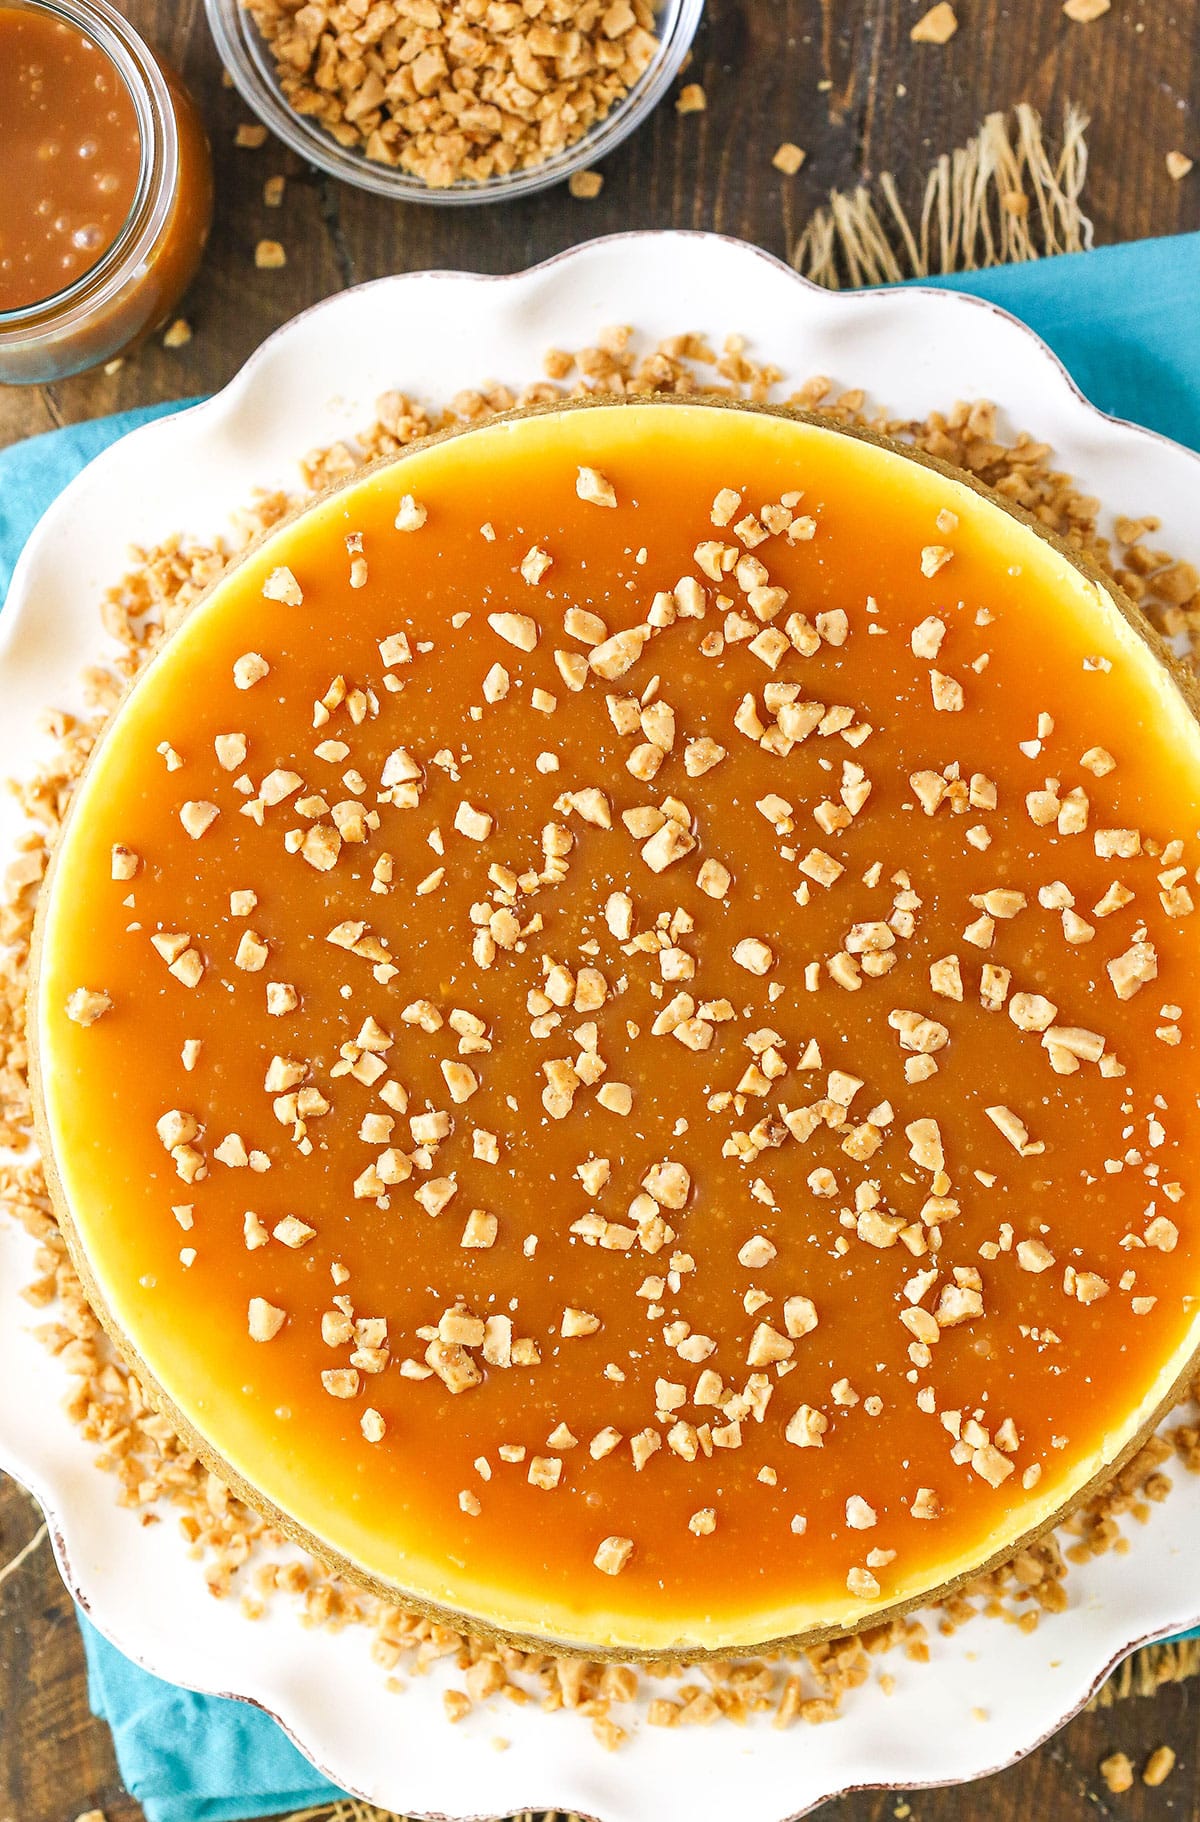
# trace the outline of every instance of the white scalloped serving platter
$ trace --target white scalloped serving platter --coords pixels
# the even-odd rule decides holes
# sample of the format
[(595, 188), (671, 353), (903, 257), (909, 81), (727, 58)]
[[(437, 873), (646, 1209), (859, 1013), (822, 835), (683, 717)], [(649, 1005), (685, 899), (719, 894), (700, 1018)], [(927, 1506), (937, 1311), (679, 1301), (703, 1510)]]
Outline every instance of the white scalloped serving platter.
[[(452, 1728), (443, 1715), (439, 1673), (388, 1694), (361, 1627), (336, 1636), (302, 1629), (286, 1603), (256, 1625), (210, 1595), (173, 1522), (144, 1527), (124, 1508), (61, 1409), (66, 1377), (31, 1334), (38, 1319), (18, 1295), (31, 1270), (31, 1243), (9, 1223), (0, 1221), (0, 1460), (45, 1506), (63, 1576), (100, 1629), (146, 1669), (196, 1689), (239, 1696), (269, 1709), (308, 1756), (336, 1782), (391, 1810), (464, 1818), (553, 1806), (610, 1822), (783, 1822), (847, 1787), (963, 1781), (1004, 1765), (1032, 1748), (1082, 1704), (1110, 1667), (1135, 1644), (1200, 1623), (1200, 1478), (1183, 1475), (1126, 1556), (1111, 1554), (1070, 1574), (1070, 1609), (1032, 1634), (982, 1619), (947, 1639), (934, 1632), (931, 1665), (888, 1660), (895, 1692), (871, 1684), (853, 1693), (839, 1722), (824, 1727), (719, 1726), (680, 1734), (637, 1724), (624, 1751), (604, 1752), (583, 1717), (497, 1703)], [(375, 397), (393, 386), (433, 401), (490, 378), (521, 384), (538, 377), (547, 347), (581, 347), (614, 322), (633, 323), (648, 340), (687, 330), (744, 335), (755, 358), (775, 360), (795, 383), (820, 372), (914, 418), (965, 396), (996, 399), (1007, 423), (1051, 441), (1063, 466), (1117, 510), (1158, 515), (1166, 547), (1200, 563), (1200, 458), (1157, 436), (1105, 417), (1083, 399), (1043, 343), (1002, 311), (960, 295), (915, 289), (838, 296), (814, 288), (755, 248), (709, 235), (634, 234), (591, 243), (529, 272), (501, 279), (435, 272), (391, 277), (329, 299), (274, 334), (215, 399), (134, 432), (95, 460), (46, 514), (21, 560), (0, 625), (0, 776), (27, 772), (42, 747), (41, 711), (78, 701), (80, 671), (106, 651), (96, 607), (103, 589), (126, 568), (130, 544), (151, 544), (173, 531), (218, 532), (258, 486), (295, 483), (297, 456), (369, 422)], [(20, 830), (15, 807), (0, 802), (0, 866)]]

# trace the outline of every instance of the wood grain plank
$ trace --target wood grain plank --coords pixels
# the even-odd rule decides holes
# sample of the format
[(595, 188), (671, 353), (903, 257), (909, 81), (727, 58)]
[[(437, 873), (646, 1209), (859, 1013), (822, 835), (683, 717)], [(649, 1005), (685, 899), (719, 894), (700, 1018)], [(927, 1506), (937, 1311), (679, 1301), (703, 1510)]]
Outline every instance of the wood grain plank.
[[(206, 262), (183, 308), (195, 336), (177, 351), (152, 341), (113, 373), (82, 376), (48, 388), (0, 389), (0, 446), (54, 426), (152, 401), (190, 396), (220, 387), (268, 333), (304, 306), (345, 286), (388, 273), (439, 267), (511, 272), (595, 235), (651, 226), (707, 229), (743, 236), (786, 258), (808, 216), (834, 185), (844, 189), (891, 169), (910, 208), (918, 205), (929, 162), (970, 137), (987, 111), (1028, 99), (1056, 124), (1068, 99), (1089, 109), (1092, 164), (1086, 195), (1100, 242), (1200, 228), (1200, 131), (1191, 108), (1200, 85), (1200, 0), (1117, 0), (1104, 19), (1085, 27), (1064, 19), (1057, 0), (956, 0), (961, 29), (945, 48), (913, 45), (908, 34), (928, 0), (710, 0), (686, 78), (704, 83), (708, 111), (680, 118), (669, 101), (604, 164), (605, 189), (594, 203), (575, 202), (563, 187), (541, 196), (475, 210), (391, 205), (318, 176), (273, 141), (257, 152), (236, 149), (233, 132), (248, 111), (223, 79), (198, 0), (122, 0), (123, 10), (181, 70), (203, 109), (214, 142), (217, 212)], [(1200, 1818), (1200, 1685), (1188, 1682), (1077, 1720), (1023, 1764), (965, 1791), (854, 1794), (829, 1806), (829, 1822), (1025, 1822), (1025, 1818)], [(98, 1805), (112, 1822), (137, 1822), (141, 1810), (121, 1789), (108, 1733), (87, 1711), (82, 1649), (70, 1602), (44, 1545), (0, 1589), (0, 1822), (65, 1822)], [(1098, 1760), (1119, 1746), (1138, 1764), (1165, 1739), (1181, 1756), (1169, 1784), (1112, 1798), (1098, 1778)], [(0, 1563), (35, 1533), (38, 1517), (26, 1495), (0, 1476)], [(282, 272), (258, 272), (252, 250), (263, 236), (282, 240), (289, 260)], [(805, 147), (808, 157), (796, 178), (781, 177), (769, 161), (783, 139)], [(1164, 158), (1174, 148), (1198, 157), (1193, 178), (1171, 183)], [(266, 208), (262, 183), (276, 172), (288, 176), (283, 207)]]
[[(58, 1574), (48, 1543), (44, 1540), (15, 1573), (0, 1583), (0, 1822), (68, 1822), (91, 1807), (102, 1807), (109, 1822), (138, 1822), (142, 1810), (122, 1788), (108, 1731), (88, 1710), (83, 1649), (72, 1602)], [(32, 1498), (12, 1480), (0, 1474), (0, 1565), (11, 1560), (38, 1531), (41, 1515)]]

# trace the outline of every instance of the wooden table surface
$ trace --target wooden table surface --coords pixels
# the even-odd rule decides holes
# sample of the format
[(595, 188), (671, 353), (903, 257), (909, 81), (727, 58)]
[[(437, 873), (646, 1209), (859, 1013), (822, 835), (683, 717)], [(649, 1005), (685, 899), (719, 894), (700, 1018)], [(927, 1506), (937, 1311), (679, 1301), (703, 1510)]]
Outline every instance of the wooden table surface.
[[(784, 257), (825, 192), (891, 169), (908, 206), (918, 206), (929, 162), (970, 137), (988, 111), (1028, 99), (1055, 125), (1067, 100), (1089, 112), (1092, 167), (1084, 197), (1101, 242), (1200, 228), (1200, 0), (1120, 0), (1095, 24), (1071, 23), (1054, 0), (957, 0), (960, 31), (946, 47), (912, 44), (908, 33), (925, 0), (709, 0), (688, 79), (704, 83), (708, 111), (679, 117), (668, 103), (607, 162), (601, 198), (576, 202), (562, 188), (520, 203), (469, 211), (393, 206), (300, 168), (271, 143), (257, 152), (234, 148), (234, 127), (249, 116), (235, 93), (224, 87), (199, 0), (124, 0), (123, 10), (183, 71), (207, 116), (217, 163), (217, 215), (206, 263), (183, 309), (194, 338), (173, 351), (154, 342), (118, 369), (36, 389), (0, 388), (0, 443), (130, 406), (209, 391), (224, 384), (266, 334), (299, 309), (342, 287), (390, 272), (443, 266), (497, 273), (521, 268), (591, 236), (632, 228), (705, 228), (742, 236)], [(1200, 1817), (1200, 1678), (1081, 1717), (1020, 1766), (965, 1790), (897, 1795), (861, 1794), (832, 1805), (830, 1822), (971, 1818)], [(44, 1542), (0, 1586), (0, 1822), (65, 1822), (98, 1805), (111, 1822), (133, 1822), (142, 1812), (121, 1787), (106, 1730), (89, 1715), (74, 1612)], [(1120, 1747), (1138, 1764), (1164, 1740), (1180, 1757), (1167, 1784), (1112, 1797), (1097, 1774), (1100, 1758)], [(0, 1565), (35, 1534), (39, 1518), (30, 1500), (10, 1482), (0, 1486)], [(264, 235), (283, 241), (289, 261), (281, 272), (256, 271), (252, 249)], [(769, 162), (781, 140), (796, 141), (809, 155), (797, 177), (782, 177)], [(282, 209), (263, 207), (262, 180), (280, 170), (290, 176)], [(1196, 156), (1197, 171), (1176, 183), (1164, 159), (1174, 149)]]

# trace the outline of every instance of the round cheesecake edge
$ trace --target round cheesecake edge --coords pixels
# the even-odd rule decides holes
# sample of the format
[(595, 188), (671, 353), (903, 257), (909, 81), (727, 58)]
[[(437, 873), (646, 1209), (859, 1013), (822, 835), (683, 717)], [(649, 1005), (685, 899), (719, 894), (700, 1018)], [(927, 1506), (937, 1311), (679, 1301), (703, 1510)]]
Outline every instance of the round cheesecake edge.
[(604, 1634), (628, 1629), (623, 1620), (606, 1627), (600, 1604), (579, 1631), (539, 1625), (531, 1614), (505, 1614), (498, 1600), (489, 1614), (446, 1602), (380, 1575), (304, 1525), (263, 1493), (251, 1474), (210, 1442), (158, 1381), (131, 1336), (114, 1315), (75, 1223), (54, 1150), (43, 1070), (41, 966), (59, 853), (102, 753), (125, 705), (185, 625), (252, 560), (302, 518), (439, 443), (536, 417), (599, 409), (721, 409), (789, 420), (835, 436), (847, 436), (932, 471), (946, 483), (964, 488), (1049, 545), (1117, 614), (1130, 634), (1158, 661), (1153, 680), (1200, 726), (1200, 687), (1137, 606), (1089, 557), (971, 474), (873, 429), (832, 421), (820, 412), (701, 394), (623, 398), (603, 394), (515, 409), (474, 424), (449, 426), (368, 463), (298, 502), (296, 507), (246, 545), (173, 624), (113, 707), (74, 786), (38, 897), (29, 961), (26, 1022), (34, 1128), (54, 1213), (86, 1295), (103, 1328), (156, 1411), (168, 1421), (193, 1453), (248, 1506), (333, 1571), (378, 1597), (497, 1643), (600, 1660), (701, 1662), (738, 1654), (797, 1649), (887, 1624), (919, 1608), (935, 1606), (1031, 1545), (1074, 1513), (1136, 1454), (1185, 1391), (1200, 1365), (1200, 1312), (1141, 1400), (1100, 1449), (1078, 1465), (1065, 1498), (1060, 1483), (1022, 1506), (1018, 1524), (1004, 1533), (986, 1559), (959, 1558), (936, 1583), (926, 1578), (883, 1603), (846, 1596), (800, 1627), (781, 1609), (777, 1625), (764, 1632), (761, 1614), (745, 1627), (724, 1626), (718, 1643), (664, 1634), (642, 1644)]

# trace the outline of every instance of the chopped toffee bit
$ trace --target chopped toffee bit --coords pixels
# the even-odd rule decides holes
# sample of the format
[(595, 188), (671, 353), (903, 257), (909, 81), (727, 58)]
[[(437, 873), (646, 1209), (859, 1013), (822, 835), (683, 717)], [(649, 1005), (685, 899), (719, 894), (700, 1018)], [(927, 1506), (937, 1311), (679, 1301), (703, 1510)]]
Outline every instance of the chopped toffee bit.
[(584, 466), (577, 469), (576, 492), (579, 498), (591, 504), (607, 507), (617, 507), (617, 498), (615, 490), (610, 482), (594, 468)]
[(568, 190), (574, 198), (582, 200), (592, 200), (599, 196), (603, 187), (603, 174), (597, 171), (584, 170), (572, 172), (568, 180)]
[(1154, 1749), (1143, 1768), (1142, 1783), (1151, 1787), (1158, 1787), (1164, 1783), (1174, 1768), (1176, 1761), (1176, 1755), (1174, 1749), (1164, 1744)]
[(218, 818), (220, 814), (219, 806), (208, 802), (189, 801), (184, 803), (179, 812), (180, 821), (188, 835), (194, 839), (202, 837)]
[(248, 1307), (248, 1330), (251, 1339), (258, 1342), (270, 1341), (280, 1332), (286, 1320), (286, 1312), (260, 1297), (252, 1297)]
[[(552, 566), (553, 558), (543, 549), (535, 545), (527, 553), (520, 564), (520, 572), (527, 584), (533, 586), (539, 583)], [(527, 646), (521, 649), (532, 649)]]
[[(1132, 1788), (1135, 1778), (1133, 1765), (1125, 1752), (1116, 1752), (1105, 1758), (1100, 1764), (1099, 1770), (1108, 1790), (1113, 1794), (1122, 1794)], [(1068, 6), (1073, 5), (1086, 4), (1088, 0), (1068, 0)], [(1103, 0), (1103, 10), (1107, 10), (1109, 0)]]
[(920, 564), (922, 575), (930, 579), (939, 573), (953, 558), (953, 551), (942, 545), (930, 545), (922, 548)]
[(633, 1541), (627, 1537), (612, 1535), (603, 1539), (597, 1548), (593, 1559), (595, 1566), (607, 1575), (614, 1576), (618, 1574), (624, 1569), (633, 1553), (634, 1548)]
[(89, 1027), (111, 1010), (113, 1001), (105, 991), (80, 987), (73, 990), (66, 1003), (66, 1015), (72, 1022), (84, 1027)]
[(291, 569), (285, 566), (280, 566), (270, 572), (262, 586), (262, 594), (264, 598), (293, 606), (300, 606), (303, 602), (303, 594), (300, 586)]
[(538, 641), (538, 625), (529, 615), (507, 612), (488, 614), (488, 623), (498, 636), (517, 649), (528, 653), (534, 650)]
[[(394, 529), (407, 532), (415, 531), (423, 527), (427, 520), (427, 507), (407, 493), (401, 497), (394, 520)], [(384, 653), (385, 663), (395, 662), (393, 658)]]
[(1158, 975), (1157, 957), (1153, 943), (1143, 941), (1135, 943), (1120, 956), (1107, 963), (1106, 967), (1114, 992), (1119, 1000), (1130, 1000), (1145, 985), (1155, 980)]
[(932, 7), (912, 26), (909, 35), (913, 42), (933, 44), (938, 46), (946, 44), (956, 34), (958, 23), (956, 15), (948, 0), (937, 0), (937, 4)]
[(233, 669), (234, 680), (238, 690), (247, 690), (269, 674), (270, 667), (266, 660), (259, 654), (251, 652), (243, 655), (235, 663)]
[(807, 1405), (800, 1405), (788, 1422), (785, 1433), (787, 1441), (800, 1448), (823, 1447), (823, 1437), (828, 1427), (828, 1419), (820, 1412)]
[(792, 142), (783, 142), (777, 149), (771, 161), (774, 168), (789, 176), (795, 175), (804, 163), (806, 155), (805, 151)]

